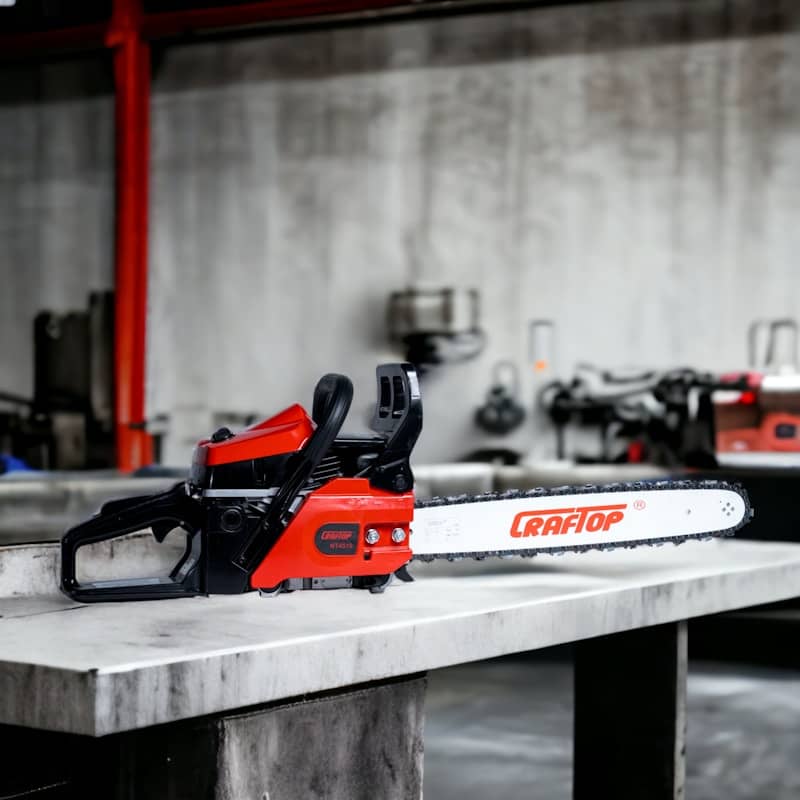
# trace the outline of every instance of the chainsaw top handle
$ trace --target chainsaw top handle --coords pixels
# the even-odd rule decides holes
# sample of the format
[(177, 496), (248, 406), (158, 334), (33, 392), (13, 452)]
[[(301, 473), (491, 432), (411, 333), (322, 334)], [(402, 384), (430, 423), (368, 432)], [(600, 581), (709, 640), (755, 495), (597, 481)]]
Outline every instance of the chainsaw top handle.
[(353, 398), (353, 385), (349, 378), (343, 375), (330, 373), (322, 377), (315, 388), (312, 413), (316, 428), (304, 447), (294, 455), (283, 482), (271, 503), (263, 521), (245, 541), (233, 558), (234, 564), (248, 574), (262, 561), (280, 537), (285, 528), (292, 506), (299, 494), (334, 442), (348, 413)]
[[(271, 504), (262, 524), (250, 535), (234, 557), (234, 564), (249, 574), (268, 555), (286, 528), (295, 501), (314, 471), (333, 446), (349, 410), (353, 395), (353, 385), (347, 376), (327, 373), (317, 384), (314, 395), (312, 417), (317, 427), (308, 442), (294, 457), (294, 462)], [(371, 427), (386, 440), (383, 450), (365, 471), (364, 477), (368, 477), (372, 486), (395, 493), (410, 491), (413, 486), (413, 476), (409, 462), (410, 453), (421, 430), (422, 420), (421, 400), (416, 374), (412, 364), (383, 364), (377, 367), (378, 398)]]
[[(300, 491), (306, 486), (310, 477), (334, 445), (351, 405), (354, 387), (347, 376), (327, 373), (317, 384), (314, 395), (312, 417), (317, 427), (305, 446), (295, 454), (293, 464), (287, 471), (287, 476), (271, 503), (262, 523), (250, 535), (232, 559), (234, 564), (249, 575), (258, 566), (274, 547), (287, 525)], [(408, 458), (422, 428), (422, 406), (418, 380), (413, 365), (406, 363), (379, 365), (376, 370), (378, 393), (375, 413), (370, 427), (386, 441), (383, 449), (364, 471), (361, 477), (368, 477), (371, 485), (378, 489), (401, 494), (412, 489), (414, 480)]]

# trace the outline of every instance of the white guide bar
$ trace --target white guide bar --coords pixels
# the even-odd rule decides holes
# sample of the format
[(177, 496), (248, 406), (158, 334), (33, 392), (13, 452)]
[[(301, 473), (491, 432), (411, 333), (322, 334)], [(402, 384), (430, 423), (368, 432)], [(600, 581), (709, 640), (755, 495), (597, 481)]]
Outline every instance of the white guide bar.
[(627, 491), (567, 494), (536, 497), (525, 497), (416, 508), (412, 526), (411, 547), (414, 555), (434, 555), (606, 545), (617, 543), (665, 540), (707, 532), (711, 534), (737, 527), (745, 519), (746, 505), (743, 497), (731, 489), (698, 488), (694, 489), (646, 489)]

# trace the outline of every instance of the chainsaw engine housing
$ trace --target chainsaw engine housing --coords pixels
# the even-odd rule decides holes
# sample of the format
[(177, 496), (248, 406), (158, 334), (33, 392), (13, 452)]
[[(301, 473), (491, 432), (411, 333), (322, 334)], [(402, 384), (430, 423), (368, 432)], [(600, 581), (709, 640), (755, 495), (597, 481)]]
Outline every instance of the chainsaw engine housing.
[[(351, 402), (354, 387), (345, 375), (326, 374), (316, 386), (311, 417), (297, 404), (237, 434), (223, 427), (197, 445), (188, 480), (159, 495), (108, 502), (96, 516), (67, 532), (62, 541), (62, 590), (79, 601), (150, 599), (213, 593), (241, 593), (255, 588), (274, 593), (285, 589), (354, 586), (380, 590), (411, 557), (409, 538), (414, 505), (413, 478), (408, 458), (422, 427), (421, 399), (416, 375), (411, 364), (388, 364), (377, 367), (378, 398), (372, 423), (373, 435), (339, 436)], [(158, 542), (178, 526), (187, 532), (187, 549), (168, 577), (81, 583), (76, 578), (76, 554), (81, 546), (122, 536), (149, 527)]]

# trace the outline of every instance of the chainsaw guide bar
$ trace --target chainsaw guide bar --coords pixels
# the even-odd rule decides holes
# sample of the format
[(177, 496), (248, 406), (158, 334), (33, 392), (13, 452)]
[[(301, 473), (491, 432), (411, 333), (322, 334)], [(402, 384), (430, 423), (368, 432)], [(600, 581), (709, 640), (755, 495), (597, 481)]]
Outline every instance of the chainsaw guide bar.
[[(80, 602), (147, 600), (215, 594), (235, 594), (256, 590), (270, 596), (297, 589), (365, 588), (380, 593), (395, 576), (410, 581), (406, 567), (413, 560), (527, 556), (674, 542), (731, 535), (753, 516), (746, 494), (740, 486), (716, 481), (654, 481), (442, 497), (415, 503), (410, 455), (422, 428), (422, 404), (416, 372), (410, 363), (380, 365), (376, 370), (378, 397), (369, 435), (340, 435), (352, 399), (353, 385), (345, 375), (327, 374), (316, 385), (311, 416), (298, 404), (236, 434), (223, 427), (196, 445), (188, 479), (161, 494), (107, 501), (96, 515), (66, 532), (61, 543), (61, 590)], [(185, 552), (166, 577), (84, 581), (78, 579), (77, 555), (80, 548), (147, 530), (160, 543), (175, 529), (185, 533)]]
[[(551, 489), (513, 490), (475, 495), (463, 494), (417, 501), (412, 529), (413, 560), (427, 562), (441, 559), (453, 561), (469, 558), (479, 560), (491, 557), (532, 557), (540, 554), (559, 555), (566, 553), (652, 546), (718, 537), (731, 537), (752, 518), (753, 512), (745, 491), (737, 484), (722, 481), (658, 480), (600, 485), (563, 486)], [(468, 509), (470, 527), (476, 526), (475, 515), (482, 503), (502, 503), (506, 516), (521, 506), (503, 535), (518, 546), (443, 551), (449, 529), (451, 538), (458, 538), (460, 531), (454, 531), (454, 517), (460, 509)], [(646, 514), (651, 501), (664, 499), (672, 506), (678, 518), (692, 516), (692, 493), (697, 493), (696, 500), (710, 499), (706, 512), (719, 522), (717, 526), (684, 533), (667, 532), (661, 536), (654, 526), (645, 536), (640, 521), (636, 539), (626, 536), (623, 526), (626, 515)], [(559, 508), (532, 508), (532, 503), (557, 499)], [(492, 511), (493, 523), (502, 530), (502, 510)], [(489, 540), (493, 532), (484, 528), (480, 535)], [(602, 503), (604, 494), (613, 502)], [(439, 515), (431, 514), (434, 509), (442, 510)], [(630, 495), (630, 502), (619, 502)], [(593, 539), (598, 533), (603, 540)], [(664, 528), (664, 519), (657, 520)], [(569, 545), (561, 537), (570, 539)]]

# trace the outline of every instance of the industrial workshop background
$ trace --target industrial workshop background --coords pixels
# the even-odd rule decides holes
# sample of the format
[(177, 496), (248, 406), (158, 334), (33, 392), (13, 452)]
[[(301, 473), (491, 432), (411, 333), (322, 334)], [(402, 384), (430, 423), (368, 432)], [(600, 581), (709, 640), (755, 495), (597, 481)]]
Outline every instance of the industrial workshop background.
[(800, 505), (796, 502), (800, 444), (800, 0), (0, 0), (0, 800), (256, 798), (260, 800), (421, 800), (622, 800), (796, 800), (800, 795)]
[[(478, 358), (440, 370), (426, 382), (426, 407), (436, 418), (415, 452), (421, 462), (462, 457), (466, 443), (492, 440), (474, 429), (471, 411), (483, 400), (494, 362), (508, 358), (520, 367), (522, 402), (532, 403), (535, 379), (526, 331), (531, 319), (554, 321), (553, 368), (567, 374), (578, 361), (663, 368), (686, 364), (719, 371), (744, 365), (746, 324), (757, 318), (795, 315), (800, 234), (794, 201), (800, 180), (800, 5), (791, 1), (606, 2), (519, 7), (486, 3), (468, 16), (443, 14), (470, 3), (397, 6), (391, 2), (263, 2), (204, 9), (116, 0), (112, 11), (101, 2), (82, 4), (80, 27), (27, 34), (24, 14), (0, 38), (4, 77), (0, 90), (0, 367), (5, 389), (29, 396), (34, 384), (30, 320), (39, 309), (83, 308), (89, 291), (116, 288), (116, 402), (120, 467), (147, 464), (150, 442), (144, 423), (168, 417), (161, 450), (165, 463), (184, 465), (195, 439), (213, 427), (213, 413), (256, 414), (307, 396), (318, 374), (336, 369), (354, 377), (357, 397), (370, 397), (375, 362), (396, 357), (386, 342), (386, 302), (390, 292), (412, 285), (466, 285), (479, 290), (486, 347)], [(536, 430), (527, 425), (504, 441), (523, 451), (533, 446)], [(365, 24), (382, 14), (395, 15), (391, 25)], [(268, 22), (259, 36), (240, 34)]]

